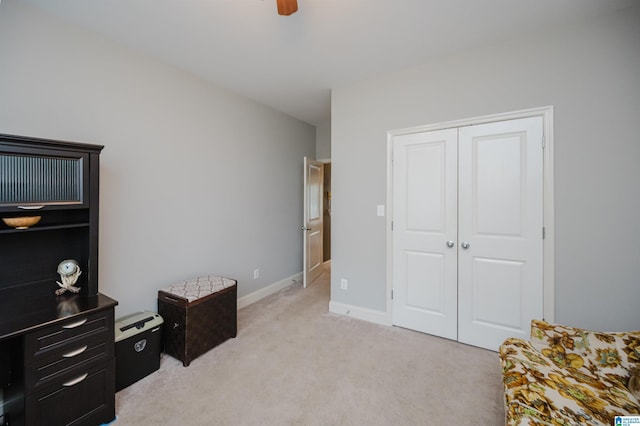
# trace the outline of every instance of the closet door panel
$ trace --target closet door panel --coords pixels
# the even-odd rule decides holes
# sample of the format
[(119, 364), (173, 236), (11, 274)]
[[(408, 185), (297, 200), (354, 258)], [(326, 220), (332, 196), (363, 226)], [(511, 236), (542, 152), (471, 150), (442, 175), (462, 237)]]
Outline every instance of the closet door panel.
[(458, 224), (459, 256), (458, 260), (459, 314), (458, 337), (461, 342), (496, 350), (506, 337), (528, 337), (530, 319), (542, 317), (543, 290), (542, 271), (542, 221), (543, 207), (542, 176), (543, 160), (542, 137), (542, 117), (535, 117), (466, 127), (459, 130), (459, 211)]
[(393, 210), (394, 225), (393, 244), (394, 267), (393, 282), (393, 321), (396, 325), (452, 339), (457, 339), (457, 256), (455, 246), (448, 246), (447, 241), (455, 241), (457, 228), (457, 129), (418, 133), (394, 137)]

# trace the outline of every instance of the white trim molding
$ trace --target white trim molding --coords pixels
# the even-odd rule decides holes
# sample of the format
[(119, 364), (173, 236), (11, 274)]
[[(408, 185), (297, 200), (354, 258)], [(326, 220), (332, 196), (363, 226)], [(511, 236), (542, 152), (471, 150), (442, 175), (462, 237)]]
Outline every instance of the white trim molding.
[(362, 320), (386, 326), (391, 326), (392, 324), (389, 317), (386, 312), (369, 309), (357, 306), (340, 303), (341, 302), (330, 301), (329, 306), (329, 312), (336, 314), (352, 317), (356, 319)]
[(253, 292), (241, 297), (237, 301), (237, 309), (239, 310), (249, 305), (254, 303), (296, 283), (301, 282), (302, 278), (302, 271), (289, 277)]

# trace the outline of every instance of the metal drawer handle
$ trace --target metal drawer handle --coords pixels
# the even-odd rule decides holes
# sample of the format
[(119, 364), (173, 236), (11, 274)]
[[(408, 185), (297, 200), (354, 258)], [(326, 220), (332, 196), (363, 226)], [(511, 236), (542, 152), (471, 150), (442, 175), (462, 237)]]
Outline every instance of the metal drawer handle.
[(80, 354), (84, 352), (88, 347), (86, 344), (85, 346), (76, 350), (63, 354), (62, 357), (67, 358), (71, 358)]
[(17, 205), (18, 209), (27, 210), (37, 210), (41, 209), (45, 207), (44, 205), (36, 205), (34, 206), (18, 206)]
[(72, 329), (80, 326), (86, 323), (87, 322), (87, 318), (85, 318), (83, 319), (78, 321), (70, 324), (64, 325), (63, 324), (62, 328), (67, 329)]
[(178, 301), (180, 300), (166, 296), (163, 296), (169, 301), (176, 302), (180, 302)]
[(85, 373), (85, 374), (76, 378), (65, 383), (63, 383), (63, 386), (68, 387), (73, 386), (81, 382), (87, 378), (88, 374), (89, 373)]

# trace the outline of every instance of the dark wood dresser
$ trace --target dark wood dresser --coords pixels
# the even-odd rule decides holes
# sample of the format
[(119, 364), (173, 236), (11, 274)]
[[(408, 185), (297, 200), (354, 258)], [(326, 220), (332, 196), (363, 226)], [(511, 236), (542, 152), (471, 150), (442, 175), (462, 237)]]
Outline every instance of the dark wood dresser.
[[(98, 292), (98, 273), (99, 156), (102, 146), (5, 135), (0, 135), (0, 218), (39, 216), (39, 222), (23, 229), (0, 223), (0, 425), (97, 425), (113, 421), (115, 414), (114, 309), (118, 302)], [(80, 292), (55, 295), (61, 279), (57, 272), (58, 264), (67, 259), (74, 259), (82, 271), (76, 284)]]

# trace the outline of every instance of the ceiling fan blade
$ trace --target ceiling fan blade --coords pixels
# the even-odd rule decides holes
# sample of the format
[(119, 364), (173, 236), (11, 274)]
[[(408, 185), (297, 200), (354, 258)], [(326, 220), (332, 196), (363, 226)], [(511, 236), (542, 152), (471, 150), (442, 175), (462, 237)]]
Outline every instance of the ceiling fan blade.
[(297, 0), (277, 0), (277, 2), (278, 14), (286, 16), (288, 16), (294, 13), (298, 10)]

